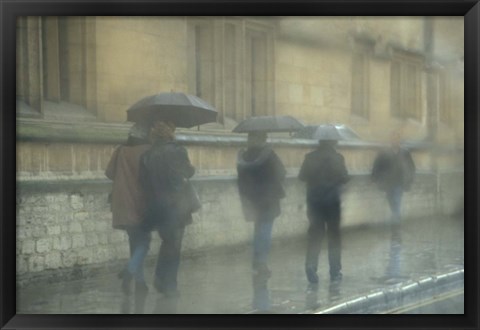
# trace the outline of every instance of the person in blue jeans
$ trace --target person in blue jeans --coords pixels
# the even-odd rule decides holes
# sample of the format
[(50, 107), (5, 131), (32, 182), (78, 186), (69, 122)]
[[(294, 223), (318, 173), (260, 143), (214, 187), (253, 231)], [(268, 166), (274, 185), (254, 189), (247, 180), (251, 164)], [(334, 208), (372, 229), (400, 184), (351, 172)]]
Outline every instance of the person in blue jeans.
[(130, 254), (130, 258), (126, 266), (119, 276), (122, 280), (122, 289), (125, 294), (130, 294), (132, 280), (135, 279), (135, 291), (143, 294), (147, 289), (144, 276), (144, 260), (148, 250), (149, 239), (149, 234), (140, 229), (144, 220), (144, 216), (146, 207), (145, 202), (145, 196), (139, 180), (139, 164), (141, 155), (150, 148), (150, 143), (148, 137), (149, 128), (147, 124), (137, 123), (131, 127), (126, 143), (116, 148), (110, 160), (105, 173), (107, 177), (113, 181), (112, 187), (112, 191), (109, 197), (111, 205), (112, 217), (112, 228), (125, 230), (128, 236)]
[(282, 184), (286, 174), (285, 168), (276, 153), (266, 144), (267, 136), (266, 132), (252, 132), (248, 134), (247, 148), (239, 151), (237, 158), (237, 183), (243, 211), (246, 221), (250, 221), (254, 222), (253, 246), (253, 255), (252, 266), (255, 275), (270, 277), (271, 273), (268, 267), (268, 258), (271, 242), (271, 238), (274, 219), (280, 215), (280, 200), (286, 196)]
[[(141, 283), (145, 284), (144, 267), (144, 261), (149, 249), (150, 237), (150, 233), (145, 231), (139, 226), (134, 226), (126, 229), (129, 241), (129, 247), (131, 252), (130, 257), (125, 270), (129, 274), (134, 278), (136, 283)], [(122, 277), (128, 278), (128, 275), (122, 274)]]
[(399, 224), (402, 216), (401, 211), (402, 197), (404, 192), (409, 190), (413, 181), (416, 168), (410, 152), (401, 146), (401, 133), (397, 131), (391, 135), (391, 146), (380, 151), (375, 158), (371, 175), (372, 179), (386, 195), (387, 200), (391, 211), (391, 224)]

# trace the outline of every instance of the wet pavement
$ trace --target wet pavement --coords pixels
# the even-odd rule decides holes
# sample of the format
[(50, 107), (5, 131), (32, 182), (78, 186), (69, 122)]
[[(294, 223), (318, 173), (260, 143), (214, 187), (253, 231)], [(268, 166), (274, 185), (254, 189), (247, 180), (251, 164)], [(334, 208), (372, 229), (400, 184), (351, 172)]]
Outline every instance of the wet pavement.
[(421, 301), (421, 302), (402, 307), (394, 310), (388, 311), (388, 314), (464, 314), (464, 289), (461, 290), (456, 290), (434, 298), (427, 301)]
[[(156, 292), (152, 285), (153, 260), (149, 260), (146, 273), (149, 290), (142, 313), (174, 314), (229, 314), (262, 312), (292, 314), (318, 311), (355, 296), (429, 276), (460, 270), (464, 268), (464, 237), (463, 218), (433, 217), (406, 220), (399, 231), (393, 232), (389, 226), (380, 226), (342, 229), (342, 249), (343, 280), (338, 283), (330, 283), (328, 272), (328, 261), (325, 247), (321, 250), (318, 275), (320, 279), (317, 287), (309, 286), (304, 273), (304, 259), (306, 244), (303, 238), (273, 241), (270, 259), (271, 279), (254, 278), (250, 269), (251, 259), (251, 246), (246, 246), (227, 251), (207, 251), (199, 256), (183, 256), (178, 280), (180, 293), (179, 298), (167, 298)], [(117, 274), (106, 273), (88, 279), (50, 284), (40, 283), (22, 288), (17, 293), (17, 314), (107, 314), (134, 313), (134, 296), (126, 297), (121, 291)], [(450, 312), (454, 313), (464, 309), (459, 299)], [(449, 313), (448, 304), (443, 303), (438, 313)]]

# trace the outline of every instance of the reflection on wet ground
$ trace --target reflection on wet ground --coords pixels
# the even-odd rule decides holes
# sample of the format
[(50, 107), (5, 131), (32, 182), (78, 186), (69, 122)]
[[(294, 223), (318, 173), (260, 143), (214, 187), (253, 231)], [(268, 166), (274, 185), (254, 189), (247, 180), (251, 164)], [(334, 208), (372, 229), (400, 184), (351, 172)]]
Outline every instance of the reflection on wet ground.
[[(117, 276), (111, 273), (87, 279), (53, 284), (39, 283), (17, 291), (17, 313), (120, 314), (132, 313), (163, 314), (195, 314), (199, 313), (222, 314), (262, 312), (275, 313), (298, 313), (331, 305), (343, 299), (407, 280), (463, 268), (464, 264), (464, 242), (463, 219), (442, 217), (408, 220), (396, 233), (388, 226), (369, 227), (344, 230), (342, 238), (342, 251), (343, 279), (340, 283), (330, 283), (328, 273), (328, 262), (325, 248), (321, 250), (319, 268), (319, 285), (309, 286), (304, 273), (305, 242), (301, 238), (274, 242), (270, 259), (271, 279), (255, 279), (250, 269), (251, 248), (247, 245), (233, 252), (207, 251), (200, 256), (184, 258), (180, 268), (179, 281), (180, 297), (164, 298), (150, 284), (143, 308), (140, 303), (135, 304), (135, 296), (126, 297), (122, 294)], [(153, 264), (146, 269), (147, 282), (151, 283)]]

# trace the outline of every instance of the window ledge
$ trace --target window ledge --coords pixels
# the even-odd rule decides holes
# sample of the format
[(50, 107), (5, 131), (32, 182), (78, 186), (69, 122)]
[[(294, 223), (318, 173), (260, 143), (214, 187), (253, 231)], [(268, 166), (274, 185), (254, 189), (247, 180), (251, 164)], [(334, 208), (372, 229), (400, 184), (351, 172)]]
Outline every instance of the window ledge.
[[(125, 142), (132, 123), (114, 123), (92, 122), (70, 122), (29, 118), (23, 118), (21, 117), (17, 119), (17, 140), (22, 141), (49, 142), (107, 144), (119, 144)], [(186, 145), (225, 146), (230, 147), (242, 147), (246, 145), (246, 135), (228, 131), (212, 130), (205, 130), (197, 131), (193, 129), (178, 129), (176, 135), (179, 142)], [(273, 147), (314, 148), (318, 142), (314, 140), (275, 136), (271, 135), (268, 140)], [(339, 149), (377, 149), (385, 146), (384, 144), (368, 141), (339, 141)], [(432, 145), (423, 141), (410, 141), (404, 145), (410, 149), (430, 149)]]
[(41, 113), (37, 110), (33, 108), (24, 101), (22, 100), (17, 99), (16, 102), (16, 106), (17, 116), (31, 118), (40, 118), (42, 117)]
[(42, 110), (44, 119), (51, 120), (76, 121), (92, 122), (97, 120), (96, 116), (90, 112), (82, 106), (67, 102), (60, 102), (44, 101)]

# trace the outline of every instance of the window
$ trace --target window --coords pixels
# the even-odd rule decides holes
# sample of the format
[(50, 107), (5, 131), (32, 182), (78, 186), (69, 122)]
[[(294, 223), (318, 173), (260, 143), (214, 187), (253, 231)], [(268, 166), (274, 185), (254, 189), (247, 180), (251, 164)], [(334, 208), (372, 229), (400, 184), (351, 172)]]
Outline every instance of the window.
[(351, 105), (352, 113), (361, 117), (369, 118), (369, 81), (370, 77), (369, 70), (369, 59), (373, 49), (373, 43), (369, 42), (356, 42), (352, 60), (352, 84)]
[(393, 116), (400, 118), (406, 118), (421, 119), (421, 72), (423, 60), (421, 56), (404, 52), (397, 51), (395, 54), (391, 64), (391, 111)]
[(41, 107), (41, 93), (39, 53), (38, 51), (40, 43), (38, 36), (40, 29), (40, 25), (38, 19), (34, 17), (18, 17), (17, 23), (16, 66), (16, 83), (17, 111), (24, 115), (39, 116)]
[(213, 39), (212, 26), (209, 24), (199, 24), (194, 26), (195, 40), (194, 50), (195, 58), (195, 94), (213, 105), (215, 103), (214, 94), (214, 66)]
[(94, 38), (95, 18), (85, 17), (23, 17), (18, 19), (17, 28), (17, 97), (21, 106), (17, 108), (21, 115), (25, 109), (33, 110), (47, 118), (48, 116), (62, 117), (79, 114), (83, 116), (91, 117), (96, 107), (95, 60)]
[(267, 46), (265, 33), (248, 30), (246, 38), (246, 69), (245, 73), (246, 91), (246, 113), (253, 116), (266, 115), (268, 114), (267, 96)]
[(209, 102), (219, 110), (219, 121), (224, 124), (226, 118), (237, 121), (253, 115), (264, 115), (273, 113), (273, 61), (268, 59), (273, 57), (273, 27), (253, 20), (230, 18), (207, 19), (199, 18), (190, 18), (189, 23), (189, 40), (188, 45), (189, 71), (189, 87), (190, 93), (194, 94)]
[(27, 23), (25, 17), (20, 17), (17, 19), (16, 44), (16, 71), (17, 75), (16, 80), (16, 89), (17, 99), (22, 99), (20, 100), (26, 101), (27, 97), (26, 82), (28, 77), (27, 58), (27, 46), (28, 42), (27, 37)]
[(453, 118), (452, 117), (452, 88), (451, 84), (452, 82), (447, 72), (443, 71), (439, 73), (439, 118), (442, 122), (447, 124), (451, 122)]
[(230, 117), (233, 119), (238, 120), (242, 118), (242, 113), (240, 110), (240, 97), (237, 91), (241, 87), (241, 83), (239, 80), (240, 72), (239, 62), (241, 58), (239, 52), (240, 46), (238, 43), (238, 25), (232, 22), (233, 23), (226, 23), (224, 33), (224, 59), (225, 57), (224, 66), (224, 110), (225, 116)]
[(453, 70), (445, 69), (439, 73), (439, 118), (444, 124), (451, 125), (455, 119), (455, 113), (462, 111), (463, 113), (463, 82), (462, 84), (463, 77), (459, 76), (458, 73)]
[(55, 101), (63, 101), (86, 106), (86, 29), (84, 17), (43, 17), (42, 20), (43, 88), (43, 94), (44, 100)]

